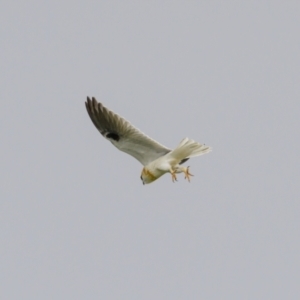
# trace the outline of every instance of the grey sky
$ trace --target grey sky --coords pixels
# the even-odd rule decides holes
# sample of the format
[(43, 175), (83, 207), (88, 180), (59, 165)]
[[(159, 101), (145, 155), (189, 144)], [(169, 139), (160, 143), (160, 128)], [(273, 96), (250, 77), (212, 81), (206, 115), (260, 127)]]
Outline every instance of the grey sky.
[[(300, 266), (299, 143), (300, 21), (300, 5), (297, 1), (164, 1), (7, 1), (2, 3), (0, 13), (1, 63), (1, 104), (0, 275), (0, 299), (7, 299), (228, 299), (299, 299)], [(181, 177), (175, 185), (168, 174), (148, 186), (143, 186), (139, 177), (142, 167), (135, 159), (119, 151), (101, 137), (88, 117), (84, 106), (85, 96), (94, 96), (108, 107), (123, 116), (148, 135), (169, 147), (174, 147), (186, 136), (213, 147), (213, 153), (188, 161), (194, 176), (190, 184)]]

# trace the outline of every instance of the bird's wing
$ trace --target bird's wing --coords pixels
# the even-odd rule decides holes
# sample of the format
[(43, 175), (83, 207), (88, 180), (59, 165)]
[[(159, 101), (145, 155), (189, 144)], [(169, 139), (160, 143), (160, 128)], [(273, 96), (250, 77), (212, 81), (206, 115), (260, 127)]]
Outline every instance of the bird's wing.
[(144, 134), (123, 118), (111, 111), (100, 103), (97, 102), (95, 98), (91, 98), (87, 97), (86, 105), (87, 111), (92, 121), (101, 134), (120, 150), (129, 154), (135, 158), (145, 166), (149, 163), (171, 151), (171, 150), (165, 147)]

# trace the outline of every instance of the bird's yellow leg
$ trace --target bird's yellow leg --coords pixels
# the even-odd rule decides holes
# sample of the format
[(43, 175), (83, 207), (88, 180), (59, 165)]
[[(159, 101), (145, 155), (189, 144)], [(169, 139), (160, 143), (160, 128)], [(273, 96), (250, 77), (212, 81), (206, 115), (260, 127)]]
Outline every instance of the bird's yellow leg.
[(187, 166), (189, 167), (185, 168), (182, 169), (185, 175), (185, 179), (187, 179), (190, 183), (190, 176), (195, 176), (190, 173), (189, 172), (189, 168), (191, 167)]
[(173, 184), (176, 180), (177, 182), (176, 172), (171, 169), (170, 171), (172, 178), (172, 179)]

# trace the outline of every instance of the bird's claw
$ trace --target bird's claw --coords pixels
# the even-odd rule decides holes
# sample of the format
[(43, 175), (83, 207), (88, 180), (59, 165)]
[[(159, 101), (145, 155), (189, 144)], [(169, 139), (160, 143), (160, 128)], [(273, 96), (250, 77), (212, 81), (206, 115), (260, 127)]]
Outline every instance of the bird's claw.
[(190, 176), (195, 176), (190, 173), (189, 172), (189, 167), (190, 169), (189, 165), (188, 167), (183, 170), (185, 171), (183, 171), (185, 175), (185, 179), (189, 180), (187, 181), (190, 182)]
[(173, 184), (176, 180), (177, 181), (176, 173), (173, 171), (171, 171), (172, 180)]

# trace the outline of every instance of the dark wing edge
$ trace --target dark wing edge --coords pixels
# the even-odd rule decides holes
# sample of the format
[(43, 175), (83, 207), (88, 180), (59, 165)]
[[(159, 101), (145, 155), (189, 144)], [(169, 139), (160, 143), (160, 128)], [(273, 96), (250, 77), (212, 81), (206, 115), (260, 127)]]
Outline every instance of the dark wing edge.
[(116, 127), (114, 123), (109, 120), (110, 111), (105, 108), (102, 104), (97, 102), (95, 98), (92, 98), (92, 101), (88, 96), (87, 98), (87, 102), (85, 102), (86, 108), (91, 120), (95, 126), (102, 135), (102, 136), (112, 140), (119, 141), (120, 137), (120, 133), (118, 133)]

